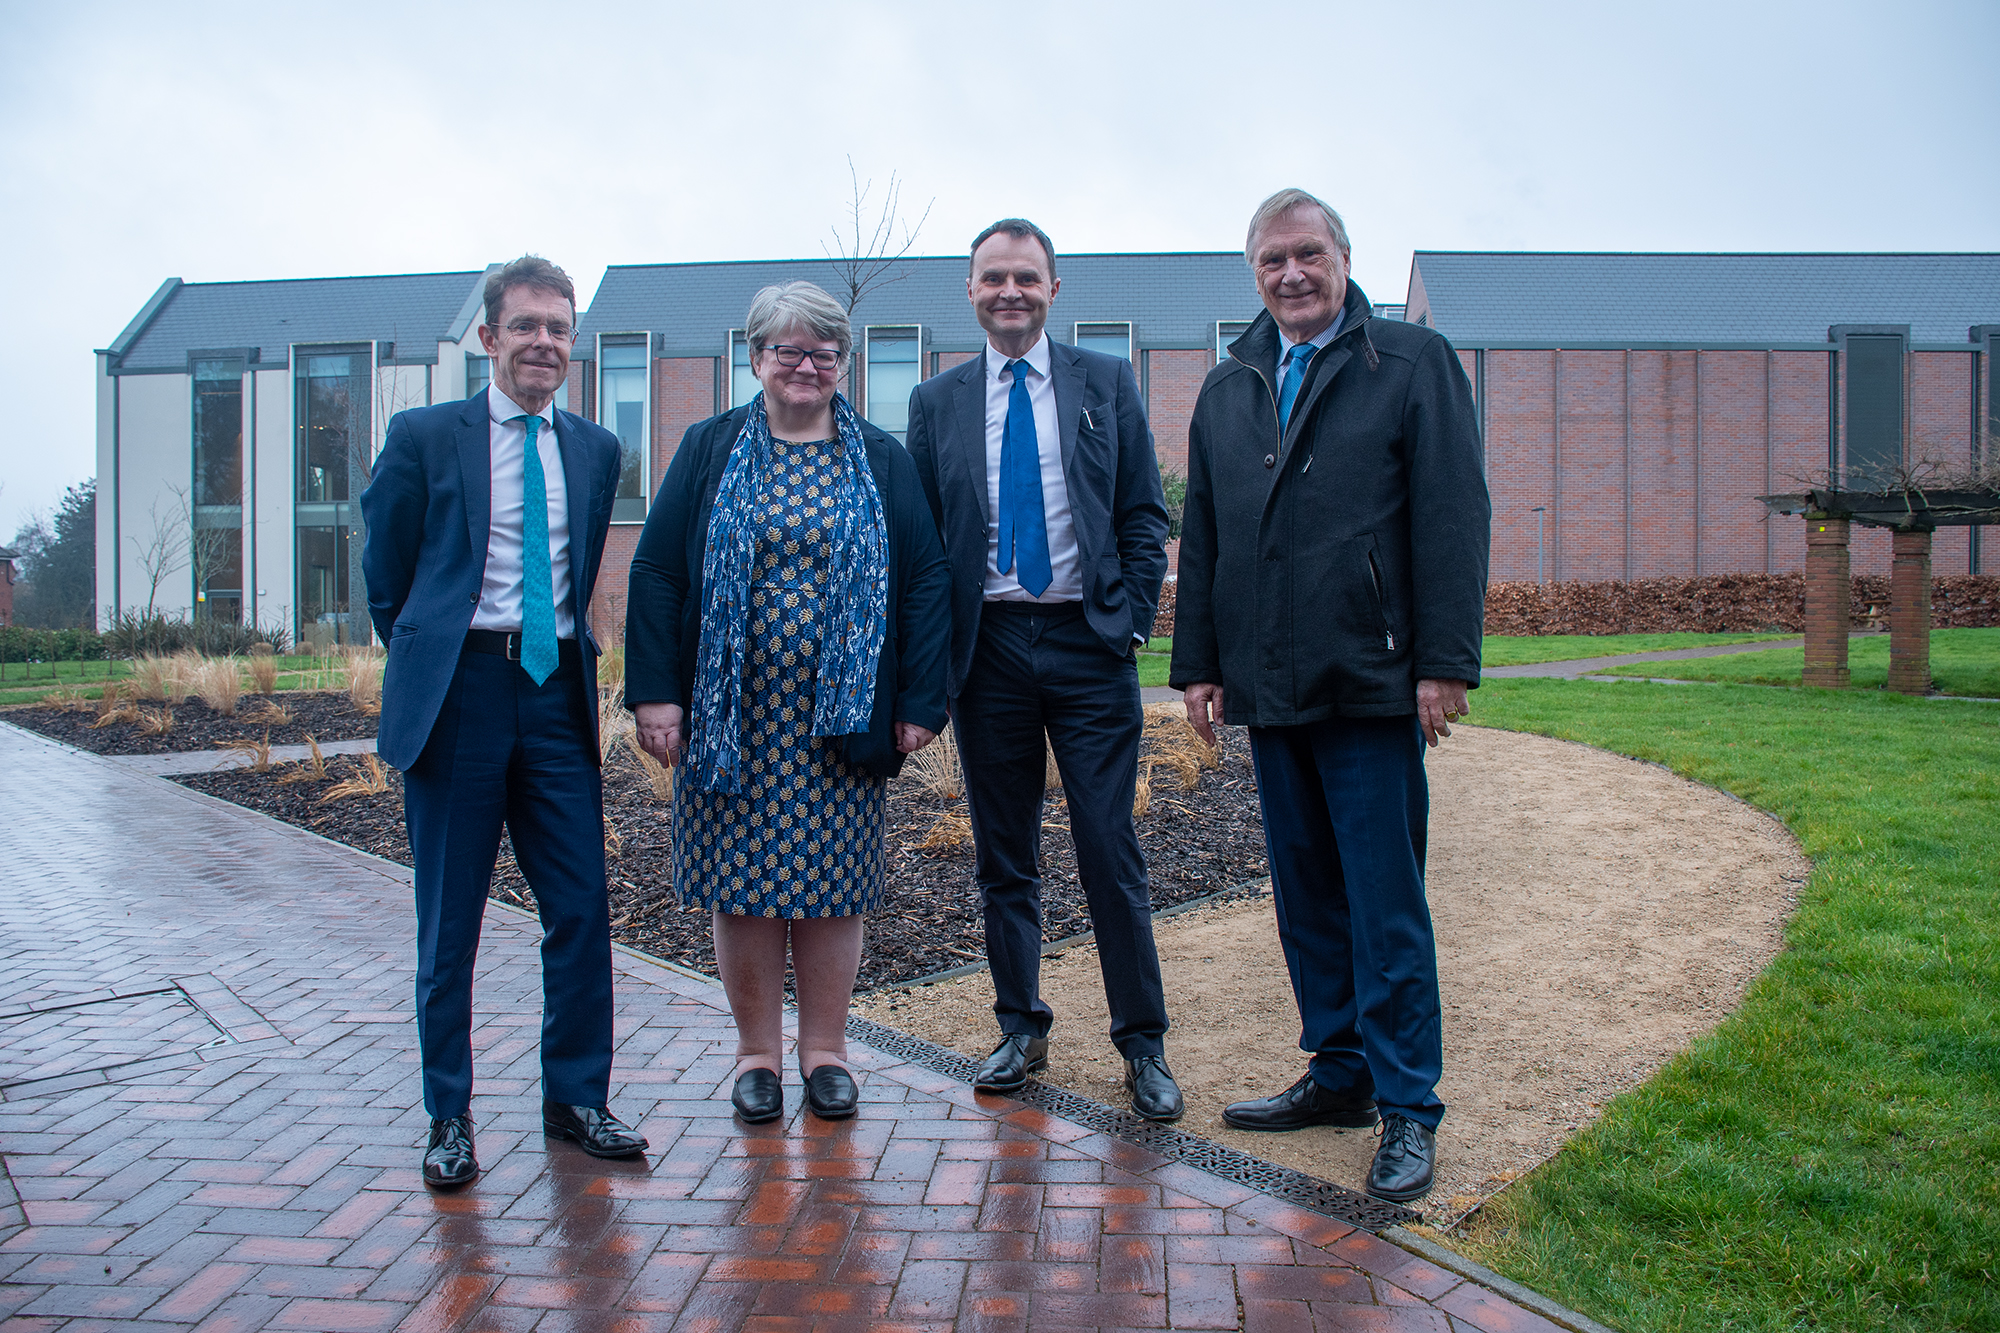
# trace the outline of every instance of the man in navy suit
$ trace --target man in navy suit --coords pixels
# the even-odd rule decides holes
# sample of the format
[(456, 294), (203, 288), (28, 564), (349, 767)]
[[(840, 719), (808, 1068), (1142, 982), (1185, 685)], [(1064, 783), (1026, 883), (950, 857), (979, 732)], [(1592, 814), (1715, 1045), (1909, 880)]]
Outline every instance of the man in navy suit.
[(613, 1004), (597, 725), (596, 652), (586, 621), (620, 470), (620, 444), (608, 431), (552, 405), (566, 378), (576, 327), (573, 284), (560, 267), (526, 255), (488, 277), (480, 338), (493, 363), (491, 388), (469, 399), (403, 412), (392, 421), (361, 504), (366, 530), (363, 561), (373, 624), (388, 647), (378, 751), (403, 774), (406, 817), (414, 861), (419, 954), (416, 999), (425, 1104), (433, 1120), (422, 1173), (434, 1188), (468, 1184), (478, 1173), (470, 1120), (472, 985), (481, 923), (503, 825), (540, 910), (545, 998), (542, 1043), (544, 1129), (602, 1158), (634, 1155), (647, 1143), (607, 1111)]
[(948, 676), (954, 727), (963, 761), (1001, 1041), (974, 1076), (979, 1091), (1014, 1092), (1045, 1064), (1053, 1015), (1037, 987), (1042, 938), (1039, 850), (1047, 743), (1060, 770), (1109, 1005), (1111, 1039), (1124, 1058), (1134, 1111), (1151, 1120), (1174, 1121), (1183, 1113), (1183, 1100), (1163, 1056), (1168, 1023), (1152, 929), (1149, 881), (1132, 814), (1143, 719), (1134, 651), (1148, 639), (1165, 570), (1166, 509), (1151, 434), (1129, 360), (1050, 341), (1043, 326), (1060, 285), (1048, 236), (1024, 219), (1005, 219), (973, 241), (967, 294), (989, 341), (980, 356), (915, 387), (906, 439), (942, 533), (952, 577), (952, 637)]

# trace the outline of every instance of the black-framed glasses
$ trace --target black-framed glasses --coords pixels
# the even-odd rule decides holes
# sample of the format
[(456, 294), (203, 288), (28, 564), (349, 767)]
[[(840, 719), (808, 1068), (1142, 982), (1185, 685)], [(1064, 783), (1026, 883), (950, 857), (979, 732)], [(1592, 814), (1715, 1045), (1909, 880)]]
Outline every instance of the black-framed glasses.
[(822, 372), (836, 369), (840, 360), (840, 353), (832, 349), (816, 349), (811, 351), (791, 345), (768, 345), (764, 350), (775, 355), (780, 365), (788, 369), (797, 367), (810, 356), (814, 368)]
[(522, 318), (517, 318), (500, 327), (522, 341), (532, 341), (545, 329), (553, 341), (564, 344), (573, 343), (579, 331), (573, 326), (563, 322), (545, 322)]

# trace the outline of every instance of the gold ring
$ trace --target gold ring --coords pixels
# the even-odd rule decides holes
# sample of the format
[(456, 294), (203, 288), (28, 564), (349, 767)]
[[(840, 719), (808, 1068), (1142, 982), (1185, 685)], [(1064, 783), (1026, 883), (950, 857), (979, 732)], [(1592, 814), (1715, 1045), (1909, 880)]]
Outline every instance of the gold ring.
[(1459, 720), (1461, 715), (1457, 712), (1449, 711), (1443, 714), (1447, 722), (1455, 722)]

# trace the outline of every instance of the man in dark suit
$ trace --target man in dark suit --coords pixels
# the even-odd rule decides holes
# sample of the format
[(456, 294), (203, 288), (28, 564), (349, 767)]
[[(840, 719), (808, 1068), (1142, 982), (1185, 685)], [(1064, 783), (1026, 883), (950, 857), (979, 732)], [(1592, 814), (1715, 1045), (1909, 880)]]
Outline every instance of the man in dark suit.
[(1149, 883), (1132, 816), (1143, 718), (1134, 652), (1149, 636), (1164, 573), (1167, 518), (1152, 438), (1129, 361), (1051, 341), (1042, 329), (1060, 285), (1048, 236), (1024, 219), (1004, 219), (973, 242), (967, 294), (989, 342), (979, 357), (918, 385), (912, 394), (907, 441), (943, 537), (952, 576), (952, 638), (947, 685), (965, 774), (1001, 1041), (974, 1076), (979, 1091), (1014, 1092), (1045, 1063), (1053, 1015), (1037, 988), (1042, 940), (1039, 851), (1047, 740), (1059, 768), (1109, 1004), (1111, 1040), (1125, 1058), (1134, 1111), (1152, 1120), (1176, 1121), (1184, 1104), (1163, 1055), (1167, 1018), (1152, 928)]
[(388, 648), (378, 751), (403, 774), (406, 815), (414, 862), (419, 955), (416, 1000), (425, 1103), (433, 1121), (422, 1172), (434, 1188), (468, 1184), (478, 1173), (470, 1120), (472, 985), (480, 929), (503, 824), (541, 913), (545, 1003), (542, 1036), (544, 1130), (602, 1158), (636, 1155), (646, 1141), (607, 1111), (613, 1008), (597, 721), (596, 650), (586, 622), (620, 468), (620, 444), (604, 429), (552, 405), (566, 378), (576, 327), (573, 284), (561, 268), (526, 255), (488, 277), (481, 340), (492, 359), (492, 387), (474, 398), (400, 413), (392, 422), (361, 504), (367, 532), (363, 557), (372, 621)]

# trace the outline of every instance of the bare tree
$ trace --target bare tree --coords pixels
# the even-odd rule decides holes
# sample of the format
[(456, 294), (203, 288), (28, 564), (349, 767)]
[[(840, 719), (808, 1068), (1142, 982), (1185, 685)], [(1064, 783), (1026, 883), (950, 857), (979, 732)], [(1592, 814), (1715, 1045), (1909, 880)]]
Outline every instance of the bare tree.
[(873, 181), (862, 182), (850, 156), (851, 196), (846, 220), (829, 228), (833, 241), (831, 249), (822, 243), (836, 274), (837, 289), (845, 295), (849, 311), (853, 311), (868, 292), (908, 276), (908, 269), (899, 267), (900, 261), (909, 255), (936, 199), (931, 199), (913, 227), (902, 221), (900, 205), (901, 183), (893, 170), (870, 222), (869, 197), (873, 191)]
[(157, 496), (148, 508), (153, 530), (143, 542), (137, 534), (130, 537), (138, 551), (138, 560), (149, 586), (146, 614), (148, 620), (155, 615), (158, 592), (167, 577), (187, 564), (191, 525), (178, 511), (161, 516), (160, 502)]

